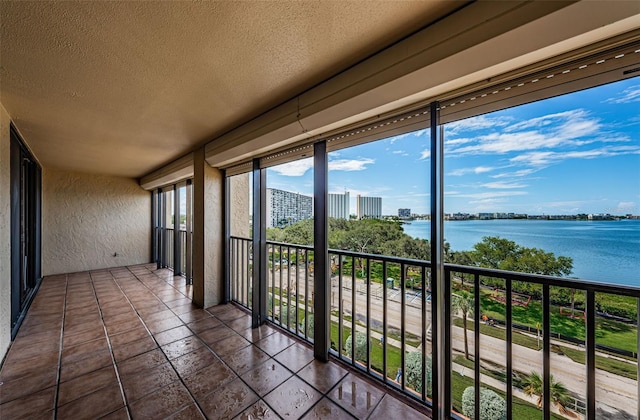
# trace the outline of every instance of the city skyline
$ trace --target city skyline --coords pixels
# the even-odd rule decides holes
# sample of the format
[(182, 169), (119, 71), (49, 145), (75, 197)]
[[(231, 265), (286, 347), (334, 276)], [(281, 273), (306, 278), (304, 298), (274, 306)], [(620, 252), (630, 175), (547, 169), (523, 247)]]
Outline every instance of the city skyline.
[[(617, 215), (640, 213), (640, 114), (637, 109), (640, 99), (640, 80), (635, 78), (451, 123), (445, 126), (445, 213), (507, 212), (537, 214), (593, 214), (606, 213)], [(414, 214), (428, 213), (430, 205), (429, 186), (430, 143), (428, 130), (419, 130), (378, 141), (329, 153), (329, 193), (341, 193), (347, 190), (351, 193), (351, 208), (355, 207), (356, 195), (383, 197), (383, 215), (397, 214), (397, 208), (411, 208)], [(304, 159), (268, 169), (267, 181), (270, 187), (292, 189), (309, 195), (313, 194), (313, 159)]]

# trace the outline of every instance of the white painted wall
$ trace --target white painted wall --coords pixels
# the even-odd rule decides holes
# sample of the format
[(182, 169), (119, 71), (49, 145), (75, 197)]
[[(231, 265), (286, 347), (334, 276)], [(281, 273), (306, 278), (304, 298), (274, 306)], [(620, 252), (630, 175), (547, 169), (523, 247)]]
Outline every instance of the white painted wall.
[(42, 269), (43, 276), (149, 262), (151, 258), (151, 194), (140, 187), (136, 179), (63, 171), (44, 168), (43, 173)]
[(11, 324), (11, 273), (10, 268), (11, 264), (10, 247), (10, 163), (9, 155), (10, 151), (10, 117), (4, 108), (0, 103), (0, 361), (2, 360), (10, 344)]

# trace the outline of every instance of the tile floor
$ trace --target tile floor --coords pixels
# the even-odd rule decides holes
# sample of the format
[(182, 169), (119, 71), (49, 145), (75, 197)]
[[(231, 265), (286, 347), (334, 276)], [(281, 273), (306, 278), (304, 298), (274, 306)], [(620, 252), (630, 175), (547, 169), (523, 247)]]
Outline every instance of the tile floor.
[(402, 418), (406, 420), (426, 417), (377, 385), (333, 362), (324, 364), (314, 360), (312, 350), (305, 344), (270, 326), (252, 329), (249, 315), (230, 303), (201, 310), (190, 303), (190, 287), (168, 270), (156, 270), (153, 264), (46, 277), (0, 370), (0, 419), (97, 419), (157, 419), (161, 418), (182, 419), (273, 419), (284, 418), (329, 419)]

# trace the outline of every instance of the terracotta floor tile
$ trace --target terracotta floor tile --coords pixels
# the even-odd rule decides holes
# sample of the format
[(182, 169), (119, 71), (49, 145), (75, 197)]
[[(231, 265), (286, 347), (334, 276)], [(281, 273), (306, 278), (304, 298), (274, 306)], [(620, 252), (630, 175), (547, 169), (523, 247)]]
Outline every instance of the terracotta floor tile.
[(248, 317), (242, 317), (227, 323), (227, 326), (231, 328), (235, 331), (240, 332), (252, 327), (252, 321), (251, 317), (246, 316)]
[(227, 365), (239, 375), (241, 375), (270, 359), (270, 356), (255, 346), (253, 345), (241, 349), (234, 353), (223, 356), (222, 358)]
[(258, 396), (246, 385), (238, 378), (225, 386), (225, 392), (213, 392), (199, 399), (198, 401), (204, 413), (208, 418), (215, 419), (231, 419), (258, 401)]
[(170, 361), (180, 376), (184, 378), (214, 363), (218, 359), (206, 346)]
[(328, 395), (331, 400), (358, 418), (367, 418), (376, 407), (385, 394), (378, 388), (364, 381), (352, 374), (348, 374)]
[(205, 343), (209, 344), (214, 343), (228, 337), (232, 336), (236, 334), (233, 330), (225, 326), (219, 326), (214, 328), (206, 330), (198, 334), (198, 335)]
[(264, 351), (272, 356), (273, 356), (282, 351), (288, 347), (296, 343), (296, 341), (282, 333), (276, 332), (257, 342), (254, 343)]
[(204, 318), (211, 317), (211, 314), (201, 309), (196, 309), (198, 310), (194, 310), (181, 314), (177, 315), (183, 322), (188, 323), (196, 321)]
[(291, 372), (279, 363), (272, 359), (261, 364), (245, 373), (240, 377), (260, 396), (264, 396), (286, 380), (292, 376)]
[(115, 359), (118, 363), (125, 360), (143, 353), (147, 352), (156, 348), (157, 346), (154, 340), (150, 337), (146, 337), (145, 339), (138, 340), (113, 348), (113, 351)]
[(15, 355), (13, 355), (13, 349), (11, 349), (5, 361), (1, 372), (0, 373), (0, 380), (6, 381), (25, 376), (32, 372), (37, 372), (57, 366), (59, 361), (59, 351), (44, 352), (35, 357), (23, 359), (17, 359)]
[(58, 407), (69, 402), (116, 382), (117, 380), (113, 366), (109, 366), (104, 368), (103, 368), (75, 378), (71, 380), (64, 382), (59, 385), (58, 398)]
[(141, 312), (141, 316), (144, 322), (146, 323), (163, 320), (175, 317), (175, 314), (170, 310), (165, 307), (163, 310), (152, 313), (148, 315), (143, 315)]
[(155, 338), (159, 345), (162, 346), (170, 343), (187, 337), (193, 335), (192, 331), (182, 324), (181, 326), (171, 329), (162, 332), (154, 335)]
[(298, 343), (289, 347), (278, 354), (274, 358), (284, 365), (290, 370), (295, 373), (314, 360), (313, 351), (302, 344)]
[(236, 419), (241, 420), (254, 420), (258, 419), (265, 420), (276, 420), (281, 419), (264, 401), (260, 400), (254, 404), (241, 413)]
[(265, 324), (257, 328), (253, 328), (240, 331), (238, 333), (253, 343), (255, 343), (265, 338), (270, 335), (274, 334), (276, 331), (275, 329)]
[(154, 419), (166, 417), (176, 413), (193, 402), (186, 388), (178, 381), (177, 381), (154, 392), (130, 404), (131, 413), (133, 418), (141, 418)]
[(120, 376), (137, 374), (146, 369), (152, 368), (167, 362), (165, 355), (158, 349), (154, 349), (154, 350), (147, 352), (126, 360), (123, 362), (117, 362), (117, 368)]
[[(250, 315), (235, 306), (230, 304), (220, 305), (216, 307), (211, 308), (207, 308), (207, 311), (214, 314), (217, 318), (223, 321), (227, 322), (243, 317), (249, 317)], [(217, 309), (221, 307), (224, 308)]]
[(334, 363), (329, 362), (325, 363), (315, 360), (299, 371), (297, 375), (322, 393), (326, 393), (346, 376), (347, 371)]
[(65, 348), (62, 353), (62, 359), (63, 363), (76, 361), (90, 356), (95, 353), (103, 351), (108, 351), (109, 347), (107, 341), (105, 337), (90, 341), (74, 346)]
[(394, 398), (386, 393), (381, 402), (373, 412), (369, 418), (372, 419), (378, 419), (385, 420), (391, 418), (401, 418), (404, 420), (419, 420), (428, 419), (429, 417), (422, 413)]
[(29, 419), (39, 417), (51, 413), (54, 407), (55, 391), (55, 387), (51, 387), (44, 390), (11, 401), (0, 405), (0, 419)]
[(68, 361), (63, 361), (61, 368), (60, 382), (65, 382), (71, 379), (113, 364), (111, 353), (107, 350), (89, 354), (85, 357)]
[(42, 390), (48, 388), (57, 384), (58, 369), (54, 367), (45, 370), (31, 373), (26, 376), (2, 382), (0, 382), (0, 405), (8, 402)]
[(77, 334), (71, 335), (64, 335), (63, 340), (63, 348), (71, 347), (80, 344), (84, 343), (104, 337), (105, 333), (104, 328), (96, 328), (91, 330), (85, 331)]
[(218, 341), (213, 342), (209, 345), (214, 352), (219, 356), (223, 356), (228, 354), (233, 353), (251, 344), (241, 336), (234, 333), (233, 335), (225, 338)]
[(177, 306), (171, 309), (174, 313), (178, 315), (188, 313), (194, 311), (201, 310), (203, 309), (197, 308), (199, 307), (192, 303), (188, 303), (188, 304)]
[(100, 417), (100, 420), (130, 420), (130, 418), (126, 407), (123, 407), (102, 417)]
[(195, 404), (192, 404), (182, 409), (178, 412), (166, 418), (166, 420), (195, 420), (206, 419), (201, 412)]
[(162, 350), (166, 355), (168, 359), (174, 359), (184, 355), (192, 352), (204, 346), (202, 342), (198, 337), (194, 336), (190, 336), (183, 339), (172, 342), (161, 347)]
[(132, 317), (124, 321), (114, 324), (106, 324), (107, 328), (107, 331), (110, 336), (124, 332), (132, 329), (139, 328), (143, 325), (139, 319), (139, 318), (132, 316)]
[(11, 348), (10, 354), (8, 356), (12, 362), (40, 357), (44, 353), (58, 353), (60, 348), (60, 341), (59, 330), (58, 335), (53, 337), (53, 340), (46, 342), (42, 342), (26, 344), (28, 340), (23, 340), (19, 343), (14, 342)]
[(184, 325), (184, 324), (178, 317), (174, 315), (173, 317), (161, 320), (149, 322), (146, 322), (147, 327), (152, 334), (155, 334), (171, 329)]
[(174, 300), (168, 301), (165, 303), (167, 307), (172, 308), (184, 305), (190, 303), (191, 303), (191, 299), (189, 299), (181, 295), (180, 297)]
[(149, 337), (148, 331), (141, 325), (140, 326), (122, 333), (116, 334), (110, 336), (110, 341), (113, 347), (118, 347), (128, 343)]
[(122, 398), (120, 387), (117, 383), (111, 385), (72, 401), (59, 407), (57, 411), (57, 417), (61, 419), (87, 419), (98, 418), (102, 416), (113, 412), (124, 406), (124, 402)]
[(103, 324), (100, 318), (96, 320), (69, 325), (65, 322), (64, 335), (66, 337), (93, 330), (103, 330)]
[(298, 419), (322, 398), (321, 394), (310, 386), (298, 378), (294, 376), (279, 386), (265, 397), (264, 399), (281, 417), (285, 418)]
[(126, 397), (129, 404), (177, 380), (178, 376), (169, 362), (144, 370), (138, 374), (128, 375), (122, 375), (121, 380)]
[(222, 322), (215, 318), (211, 316), (204, 318), (194, 322), (189, 323), (187, 326), (196, 334), (215, 327), (221, 326)]
[[(354, 417), (337, 405), (327, 398), (323, 398), (320, 402), (315, 405), (303, 418), (305, 420), (324, 420), (328, 419), (337, 420), (352, 420)], [(386, 420), (400, 418), (394, 415), (391, 416), (384, 419)]]
[(210, 393), (225, 384), (237, 378), (233, 371), (229, 368), (221, 361), (219, 359), (210, 365), (183, 379), (185, 384), (193, 396), (197, 399), (202, 397)]

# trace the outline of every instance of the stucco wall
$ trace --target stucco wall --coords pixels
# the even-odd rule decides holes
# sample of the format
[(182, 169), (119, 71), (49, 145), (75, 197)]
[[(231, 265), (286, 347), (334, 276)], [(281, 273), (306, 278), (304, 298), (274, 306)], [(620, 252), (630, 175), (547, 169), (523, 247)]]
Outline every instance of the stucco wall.
[(250, 203), (250, 180), (251, 172), (230, 177), (230, 235), (246, 238), (251, 238), (249, 205)]
[(11, 276), (10, 267), (11, 263), (10, 250), (10, 161), (9, 157), (10, 149), (10, 122), (9, 115), (0, 103), (0, 361), (2, 360), (10, 344), (11, 324)]
[(135, 179), (87, 174), (49, 169), (44, 168), (43, 173), (42, 276), (133, 264), (150, 262), (151, 220), (151, 194), (140, 187)]

